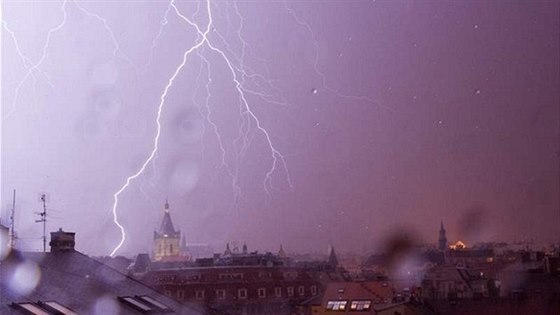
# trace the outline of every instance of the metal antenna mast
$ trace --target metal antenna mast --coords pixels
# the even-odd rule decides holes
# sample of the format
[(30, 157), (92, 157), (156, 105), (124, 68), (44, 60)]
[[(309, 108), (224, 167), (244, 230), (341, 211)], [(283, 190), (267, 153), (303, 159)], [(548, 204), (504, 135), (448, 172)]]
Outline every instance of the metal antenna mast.
[(10, 242), (9, 245), (11, 249), (15, 248), (15, 205), (16, 191), (14, 188), (13, 193), (13, 202), (12, 206), (10, 219), (11, 221)]
[(39, 215), (40, 215), (41, 219), (37, 220), (34, 221), (38, 223), (41, 222), (43, 223), (43, 252), (46, 252), (46, 226), (47, 218), (46, 220), (47, 215), (46, 202), (46, 194), (41, 194), (41, 196), (40, 200), (42, 201), (43, 205), (43, 212), (35, 213)]

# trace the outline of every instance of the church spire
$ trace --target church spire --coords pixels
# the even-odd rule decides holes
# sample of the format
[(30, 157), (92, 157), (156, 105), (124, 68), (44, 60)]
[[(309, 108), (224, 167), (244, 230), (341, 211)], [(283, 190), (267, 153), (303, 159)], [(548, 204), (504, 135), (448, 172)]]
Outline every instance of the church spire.
[(330, 251), (329, 256), (328, 263), (331, 267), (336, 268), (338, 265), (338, 261), (334, 248), (334, 246), (330, 245)]
[(163, 219), (158, 232), (165, 237), (178, 237), (179, 233), (179, 231), (174, 229), (174, 225), (173, 225), (169, 211), (169, 203), (167, 199), (166, 200), (164, 207), (164, 214)]
[(445, 229), (443, 224), (443, 220), (441, 220), (439, 235), (438, 244), (438, 249), (444, 251), (446, 250), (447, 246), (446, 230)]
[(280, 248), (278, 252), (278, 257), (283, 258), (287, 257), (286, 256), (285, 252), (283, 248), (283, 246), (281, 243)]

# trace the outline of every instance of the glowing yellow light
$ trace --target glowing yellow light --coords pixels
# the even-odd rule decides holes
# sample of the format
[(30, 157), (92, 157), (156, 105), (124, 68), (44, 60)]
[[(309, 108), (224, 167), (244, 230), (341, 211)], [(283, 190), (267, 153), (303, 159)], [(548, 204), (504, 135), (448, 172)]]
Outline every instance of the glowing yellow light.
[(464, 249), (466, 248), (466, 244), (461, 241), (458, 241), (454, 244), (452, 244), (448, 247), (453, 250), (460, 249)]

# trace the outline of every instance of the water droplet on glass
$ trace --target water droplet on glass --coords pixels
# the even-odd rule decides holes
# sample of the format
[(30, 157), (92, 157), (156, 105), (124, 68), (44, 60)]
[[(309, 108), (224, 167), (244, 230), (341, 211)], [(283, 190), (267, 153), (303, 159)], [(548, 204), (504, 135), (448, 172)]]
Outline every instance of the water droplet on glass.
[(11, 289), (19, 294), (26, 295), (30, 293), (37, 286), (39, 282), (41, 277), (41, 273), (36, 263), (32, 261), (25, 261), (17, 265), (17, 266), (9, 284)]
[(475, 90), (475, 94), (478, 94), (476, 95), (481, 94), (481, 90), (477, 89)]
[(312, 94), (318, 94), (318, 90), (316, 88), (312, 88), (311, 90)]

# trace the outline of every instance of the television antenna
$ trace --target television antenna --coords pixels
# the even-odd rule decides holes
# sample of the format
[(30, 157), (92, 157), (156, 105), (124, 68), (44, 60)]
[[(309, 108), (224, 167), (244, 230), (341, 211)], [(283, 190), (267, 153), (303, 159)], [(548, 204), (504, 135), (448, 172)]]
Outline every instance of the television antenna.
[(46, 199), (46, 194), (42, 193), (40, 199), (43, 204), (43, 211), (41, 212), (35, 212), (40, 216), (40, 220), (35, 220), (36, 223), (43, 223), (43, 238), (42, 236), (43, 242), (43, 252), (46, 252), (46, 226), (47, 218)]

